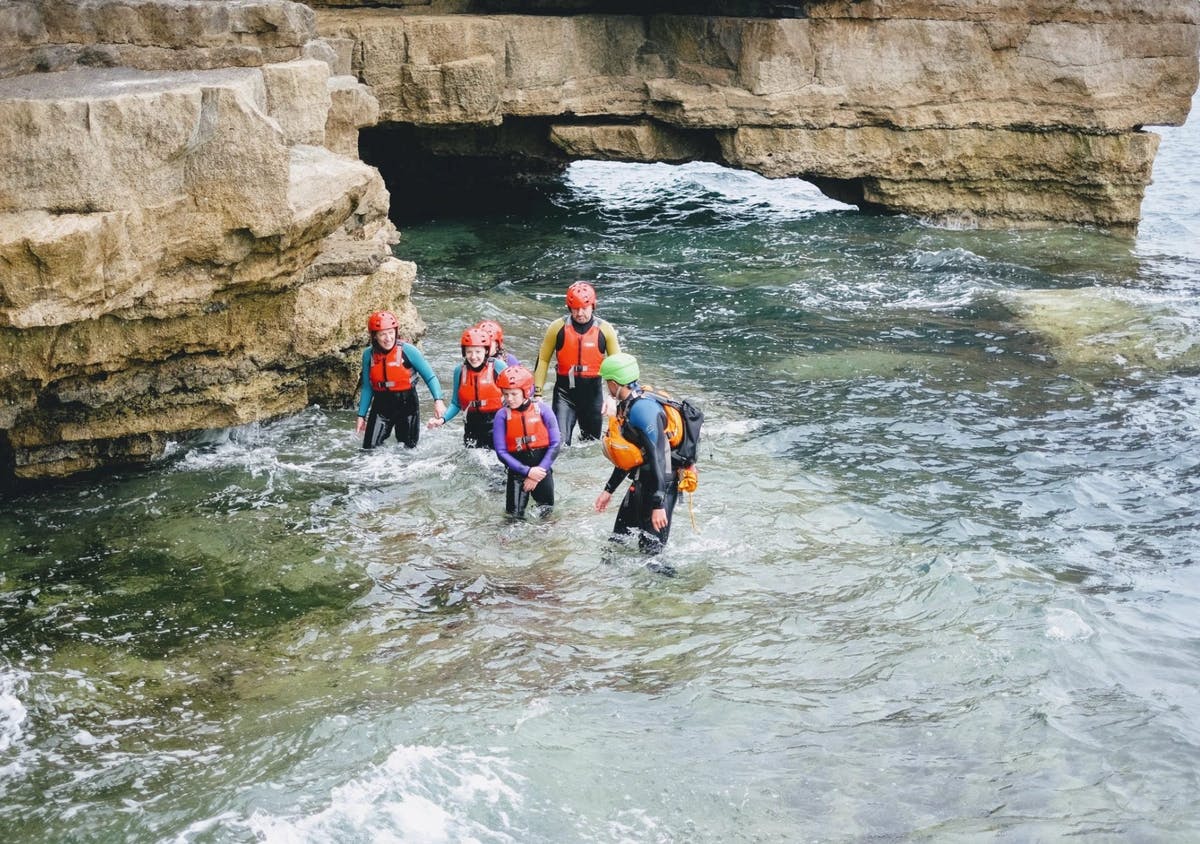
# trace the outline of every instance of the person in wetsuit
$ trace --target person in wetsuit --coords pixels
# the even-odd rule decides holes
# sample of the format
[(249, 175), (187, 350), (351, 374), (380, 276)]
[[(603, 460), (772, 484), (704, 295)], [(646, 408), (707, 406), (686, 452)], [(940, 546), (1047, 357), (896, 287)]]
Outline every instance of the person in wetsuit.
[(497, 384), (497, 375), (507, 367), (503, 360), (490, 358), (489, 353), (492, 342), (492, 334), (483, 328), (476, 326), (463, 331), (460, 347), (464, 360), (453, 370), (453, 382), (456, 386), (446, 412), (429, 420), (428, 428), (439, 427), (454, 418), (460, 411), (464, 411), (464, 445), (469, 448), (492, 448), (492, 421), (502, 405), (501, 391)]
[(439, 417), (445, 413), (440, 384), (429, 363), (416, 347), (397, 338), (398, 320), (389, 310), (371, 313), (367, 323), (372, 343), (363, 352), (360, 394), (356, 431), (363, 434), (362, 449), (372, 449), (384, 443), (394, 430), (396, 439), (410, 449), (417, 445), (420, 431), (420, 414), (415, 385), (414, 372), (424, 381), (434, 399), (435, 413)]
[(617, 405), (604, 446), (605, 455), (614, 463), (613, 471), (594, 505), (596, 512), (605, 512), (613, 494), (627, 477), (631, 482), (619, 507), (613, 530), (614, 540), (638, 531), (639, 548), (649, 554), (659, 554), (667, 541), (678, 493), (677, 476), (672, 467), (671, 446), (666, 430), (666, 414), (660, 402), (643, 394), (638, 382), (640, 372), (636, 357), (625, 352), (606, 357), (600, 368), (600, 376)]
[(532, 397), (534, 377), (525, 366), (519, 364), (502, 371), (496, 378), (504, 399), (504, 405), (496, 415), (493, 425), (493, 443), (497, 456), (506, 469), (506, 514), (515, 519), (523, 518), (530, 497), (543, 508), (543, 513), (554, 505), (554, 485), (552, 465), (559, 451), (561, 439), (558, 424), (552, 409), (543, 402)]
[(519, 359), (504, 347), (504, 336), (502, 326), (495, 320), (486, 319), (478, 322), (476, 326), (483, 329), (491, 334), (492, 342), (489, 352), (489, 358), (500, 359), (508, 366), (514, 366), (520, 363)]
[(567, 289), (566, 298), (569, 316), (560, 318), (549, 326), (540, 349), (534, 375), (535, 393), (541, 396), (552, 356), (556, 361), (556, 376), (553, 395), (552, 409), (559, 422), (564, 443), (570, 446), (574, 428), (577, 422), (582, 440), (598, 439), (601, 434), (604, 400), (604, 393), (598, 367), (606, 357), (621, 352), (615, 328), (594, 315), (597, 299), (595, 289), (587, 282), (577, 281)]

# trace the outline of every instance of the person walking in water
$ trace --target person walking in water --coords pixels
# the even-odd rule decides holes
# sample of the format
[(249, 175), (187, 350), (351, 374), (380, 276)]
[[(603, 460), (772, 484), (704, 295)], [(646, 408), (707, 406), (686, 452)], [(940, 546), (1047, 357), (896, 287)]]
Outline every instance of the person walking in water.
[(420, 416), (414, 376), (414, 371), (424, 381), (434, 400), (435, 413), (439, 418), (446, 412), (439, 381), (423, 354), (413, 345), (398, 339), (398, 320), (391, 311), (379, 311), (370, 314), (367, 323), (372, 343), (363, 351), (360, 395), (356, 431), (363, 434), (362, 449), (373, 449), (384, 443), (394, 430), (397, 440), (410, 449), (417, 445), (420, 432)]
[(552, 409), (540, 400), (533, 398), (533, 374), (520, 364), (503, 370), (497, 377), (505, 404), (496, 415), (493, 424), (493, 443), (497, 456), (506, 469), (506, 514), (515, 519), (523, 518), (530, 497), (546, 511), (554, 505), (554, 487), (552, 464), (558, 453), (561, 441), (560, 430)]
[(615, 491), (627, 477), (631, 482), (619, 507), (613, 530), (614, 539), (638, 531), (639, 549), (650, 554), (659, 554), (667, 541), (678, 493), (678, 480), (672, 466), (672, 448), (667, 431), (667, 415), (661, 403), (643, 392), (638, 382), (640, 373), (637, 359), (629, 353), (618, 353), (605, 359), (600, 368), (600, 376), (618, 406), (603, 443), (605, 454), (614, 465), (611, 475), (593, 506), (598, 513), (606, 510)]
[(588, 282), (578, 281), (567, 287), (566, 299), (569, 316), (557, 319), (548, 327), (540, 349), (534, 375), (535, 392), (541, 396), (552, 356), (556, 359), (556, 376), (553, 395), (553, 411), (559, 422), (564, 443), (570, 446), (574, 427), (578, 423), (582, 440), (597, 439), (601, 436), (604, 395), (599, 369), (605, 357), (621, 352), (616, 332), (610, 324), (594, 315), (597, 299), (595, 289)]
[(476, 326), (488, 331), (492, 339), (492, 343), (489, 353), (489, 358), (497, 358), (501, 360), (508, 366), (516, 366), (521, 361), (504, 347), (504, 334), (501, 324), (494, 320), (482, 320)]
[(464, 359), (453, 371), (453, 382), (456, 386), (446, 412), (429, 420), (428, 428), (440, 427), (454, 418), (460, 411), (464, 411), (464, 445), (468, 448), (492, 448), (492, 422), (502, 403), (501, 391), (495, 379), (507, 366), (502, 359), (492, 359), (489, 354), (493, 336), (483, 328), (477, 326), (464, 330), (459, 344)]

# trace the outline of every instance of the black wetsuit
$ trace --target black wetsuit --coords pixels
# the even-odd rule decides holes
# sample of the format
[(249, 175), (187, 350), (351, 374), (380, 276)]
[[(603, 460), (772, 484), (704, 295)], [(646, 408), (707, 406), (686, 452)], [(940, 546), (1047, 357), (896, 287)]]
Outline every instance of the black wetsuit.
[[(635, 392), (618, 405), (618, 417), (622, 420), (621, 435), (641, 450), (644, 462), (630, 473), (615, 467), (604, 489), (612, 495), (627, 475), (632, 481), (619, 507), (613, 531), (614, 539), (638, 531), (640, 549), (647, 553), (656, 554), (661, 551), (668, 539), (678, 491), (676, 474), (672, 468), (670, 445), (665, 432), (666, 415), (659, 403), (653, 399), (643, 397), (634, 384)], [(660, 531), (651, 525), (652, 512), (660, 507), (666, 511), (667, 523)]]

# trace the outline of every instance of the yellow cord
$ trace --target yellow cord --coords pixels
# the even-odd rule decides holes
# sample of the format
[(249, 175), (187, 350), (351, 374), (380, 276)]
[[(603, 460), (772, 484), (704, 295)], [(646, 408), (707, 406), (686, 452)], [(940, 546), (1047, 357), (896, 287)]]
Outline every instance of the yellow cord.
[(699, 533), (694, 514), (693, 501), (692, 495), (698, 486), (698, 473), (694, 465), (680, 470), (678, 472), (677, 488), (681, 491), (686, 492), (688, 496), (688, 504), (689, 514), (694, 532)]

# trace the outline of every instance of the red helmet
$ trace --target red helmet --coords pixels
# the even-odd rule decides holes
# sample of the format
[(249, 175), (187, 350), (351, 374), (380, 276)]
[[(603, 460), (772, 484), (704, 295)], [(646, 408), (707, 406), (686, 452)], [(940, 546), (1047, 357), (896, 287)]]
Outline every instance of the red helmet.
[(526, 366), (518, 364), (504, 369), (496, 377), (496, 385), (501, 389), (521, 389), (527, 398), (532, 394), (534, 385), (534, 376)]
[(464, 354), (467, 347), (474, 346), (482, 347), (486, 350), (490, 349), (492, 335), (483, 329), (476, 326), (466, 329), (463, 333), (460, 340), (461, 348)]
[(395, 315), (389, 311), (378, 311), (370, 314), (367, 323), (368, 330), (372, 332), (389, 329), (397, 329), (399, 324)]
[(597, 299), (595, 290), (588, 282), (578, 281), (568, 287), (566, 293), (566, 300), (568, 308), (580, 308), (590, 306), (595, 306)]
[(497, 345), (503, 346), (503, 331), (501, 326), (496, 320), (483, 320), (478, 323), (477, 327), (489, 332)]

